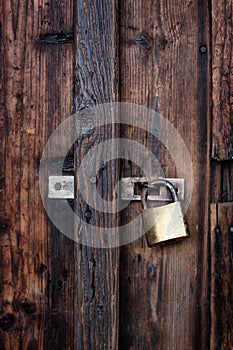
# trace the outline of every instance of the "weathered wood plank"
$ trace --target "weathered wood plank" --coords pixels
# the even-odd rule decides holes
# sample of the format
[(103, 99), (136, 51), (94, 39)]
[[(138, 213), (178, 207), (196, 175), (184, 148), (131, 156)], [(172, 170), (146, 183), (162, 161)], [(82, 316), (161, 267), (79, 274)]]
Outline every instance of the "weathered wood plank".
[(72, 84), (73, 80), (72, 53), (72, 44), (58, 46), (42, 44), (37, 41), (43, 34), (69, 32), (73, 31), (73, 2), (53, 1), (41, 1), (35, 2), (6, 0), (1, 2), (3, 63), (2, 71), (3, 75), (1, 95), (2, 110), (0, 143), (1, 142), (1, 221), (1, 306), (0, 326), (1, 349), (66, 349), (73, 348), (74, 331), (72, 322), (73, 314), (73, 295), (74, 265), (73, 258), (74, 244), (49, 226), (40, 197), (38, 171), (44, 145), (51, 133), (72, 111)]
[(233, 203), (211, 204), (211, 343), (210, 350), (229, 349), (233, 349), (233, 333), (232, 329), (233, 309), (233, 294), (232, 290), (233, 272)]
[[(187, 216), (191, 237), (183, 242), (168, 246), (149, 249), (143, 238), (121, 249), (120, 288), (121, 293), (120, 306), (120, 348), (139, 349), (181, 349), (208, 348), (209, 335), (208, 310), (208, 247), (207, 243), (208, 221), (208, 209), (204, 203), (208, 203), (209, 194), (208, 128), (207, 89), (208, 77), (207, 73), (208, 57), (206, 48), (208, 44), (208, 12), (207, 1), (172, 1), (128, 1), (122, 2), (121, 17), (121, 97), (123, 101), (138, 103), (156, 109), (163, 116), (169, 119), (181, 134), (191, 154), (194, 170), (194, 191), (192, 201)], [(169, 177), (177, 176), (174, 163), (164, 148), (153, 139), (137, 129), (124, 127), (122, 136), (130, 137), (152, 149), (159, 159), (165, 175)], [(122, 176), (141, 176), (140, 170), (128, 162), (124, 167)], [(134, 202), (123, 215), (123, 222), (130, 220), (136, 215), (136, 206)]]
[(212, 131), (213, 135), (212, 140), (212, 157), (217, 160), (222, 160), (233, 159), (233, 57), (232, 53), (233, 47), (232, 41), (233, 29), (233, 19), (232, 21), (233, 6), (232, 1), (219, 0), (212, 0), (212, 81), (213, 91), (212, 95), (213, 113), (213, 124)]
[[(118, 100), (118, 68), (117, 35), (118, 22), (117, 1), (107, 0), (100, 0), (94, 1), (84, 0), (77, 2), (77, 14), (76, 37), (77, 41), (76, 62), (75, 98), (77, 111), (82, 110), (82, 119), (88, 118), (88, 114), (91, 107), (96, 104)], [(78, 312), (76, 316), (77, 338), (76, 349), (118, 349), (118, 280), (119, 248), (107, 249), (93, 248), (94, 240), (102, 240), (101, 235), (97, 232), (89, 246), (78, 244), (78, 283), (77, 287), (78, 295), (77, 300)], [(77, 169), (86, 154), (95, 146), (107, 140), (118, 136), (117, 130), (109, 124), (93, 130), (86, 129), (79, 139), (76, 154), (76, 165)], [(76, 211), (82, 220), (94, 226), (106, 226), (110, 228), (117, 226), (118, 216), (114, 214), (110, 215), (98, 211), (98, 203), (95, 203), (97, 210), (88, 205), (77, 189), (77, 198), (75, 202)], [(114, 184), (118, 180), (119, 172), (116, 160), (106, 163), (103, 155), (103, 161), (97, 181), (93, 180), (93, 186), (97, 185), (100, 195), (106, 200), (111, 200)], [(76, 170), (76, 183), (80, 182), (81, 176), (90, 183), (90, 178)], [(86, 185), (82, 187), (87, 200), (93, 196)], [(96, 167), (97, 153), (90, 166), (94, 173)], [(82, 226), (77, 227), (79, 233)]]
[(233, 202), (233, 188), (232, 184), (233, 180), (233, 163), (228, 161), (226, 162), (220, 162), (214, 161), (211, 165), (211, 203)]

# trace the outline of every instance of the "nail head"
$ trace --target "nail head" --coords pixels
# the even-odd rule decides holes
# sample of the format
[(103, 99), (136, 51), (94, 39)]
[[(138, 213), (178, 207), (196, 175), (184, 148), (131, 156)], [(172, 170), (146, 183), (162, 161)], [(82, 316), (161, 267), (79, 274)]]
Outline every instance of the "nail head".
[(207, 52), (207, 47), (205, 45), (201, 45), (203, 46), (200, 46), (200, 52), (203, 54)]
[(96, 176), (92, 176), (90, 179), (90, 181), (92, 184), (96, 183), (96, 180), (97, 182)]
[(91, 211), (87, 210), (84, 215), (86, 217), (84, 218), (91, 219), (92, 215)]

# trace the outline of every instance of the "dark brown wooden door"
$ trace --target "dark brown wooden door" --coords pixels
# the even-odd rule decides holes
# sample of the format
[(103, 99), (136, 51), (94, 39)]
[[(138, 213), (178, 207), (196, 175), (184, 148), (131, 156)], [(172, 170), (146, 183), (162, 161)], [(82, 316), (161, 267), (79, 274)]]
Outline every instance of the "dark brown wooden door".
[[(1, 61), (0, 141), (1, 145), (0, 180), (1, 205), (0, 210), (1, 272), (0, 349), (165, 349), (203, 349), (220, 350), (233, 349), (232, 316), (233, 197), (232, 92), (232, 0), (218, 1), (98, 0), (94, 1), (84, 0), (30, 0), (2, 0), (0, 17)], [(158, 158), (160, 169), (148, 164), (156, 176), (163, 174), (166, 178), (177, 178), (179, 174), (172, 155), (153, 133), (130, 123), (105, 124), (97, 127), (87, 121), (96, 105), (112, 102), (132, 103), (152, 109), (168, 120), (183, 139), (192, 159), (194, 186), (192, 197), (186, 216), (191, 236), (179, 243), (149, 249), (144, 236), (127, 244), (118, 241), (115, 248), (102, 248), (94, 244), (81, 244), (82, 226), (65, 214), (65, 200), (51, 202), (58, 218), (68, 225), (73, 224), (72, 239), (61, 233), (47, 215), (40, 196), (39, 179), (39, 168), (45, 145), (54, 130), (73, 113), (77, 112), (80, 119), (85, 125), (72, 147), (62, 132), (53, 147), (54, 156), (43, 160), (51, 176), (59, 172), (75, 178), (75, 198), (68, 203), (76, 215), (87, 224), (115, 229), (132, 221), (141, 212), (141, 202), (132, 202), (124, 210), (109, 214), (93, 208), (84, 198), (94, 198), (89, 185), (83, 187), (81, 196), (79, 183), (87, 181), (97, 188), (100, 197), (111, 203), (117, 196), (114, 185), (122, 178), (144, 176), (143, 170), (130, 159), (113, 159), (105, 163), (105, 156), (98, 147), (88, 169), (94, 169), (102, 155), (102, 166), (97, 175), (86, 178), (79, 168), (82, 161), (93, 148), (112, 139), (130, 139), (147, 147)], [(109, 148), (109, 152), (120, 155), (123, 145), (120, 141)], [(64, 160), (63, 147), (69, 149)], [(103, 235), (99, 239), (103, 242), (107, 238)], [(180, 162), (186, 162), (181, 153)]]

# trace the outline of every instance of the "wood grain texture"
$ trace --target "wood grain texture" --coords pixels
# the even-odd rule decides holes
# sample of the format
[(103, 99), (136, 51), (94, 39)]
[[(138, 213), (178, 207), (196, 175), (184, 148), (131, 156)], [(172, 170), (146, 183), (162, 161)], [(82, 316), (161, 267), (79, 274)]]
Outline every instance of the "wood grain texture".
[[(1, 197), (0, 220), (0, 350), (28, 349), (154, 349), (229, 349), (233, 347), (231, 325), (232, 311), (232, 203), (211, 204), (211, 243), (209, 239), (209, 202), (228, 202), (233, 200), (232, 183), (232, 109), (232, 1), (212, 0), (211, 13), (209, 1), (108, 0), (46, 0), (31, 1), (23, 0), (0, 0), (0, 76), (0, 193)], [(182, 136), (191, 154), (194, 170), (194, 193), (187, 216), (191, 237), (181, 243), (149, 249), (144, 237), (122, 248), (119, 257), (119, 249), (98, 249), (75, 243), (60, 233), (46, 216), (39, 193), (39, 165), (44, 145), (54, 129), (75, 110), (81, 112), (84, 120), (95, 104), (119, 100), (141, 104), (154, 109), (170, 120)], [(62, 169), (65, 176), (75, 173), (75, 180), (78, 184), (81, 175), (77, 169), (85, 155), (97, 145), (107, 140), (121, 136), (132, 139), (148, 147), (158, 158), (166, 177), (177, 176), (174, 160), (156, 138), (137, 127), (108, 125), (98, 128), (86, 128), (75, 146), (75, 152), (71, 149), (64, 164), (58, 151), (70, 141), (60, 137), (53, 146), (57, 151), (57, 157), (46, 160), (52, 176)], [(75, 202), (70, 204), (85, 222), (110, 228), (128, 223), (141, 211), (141, 204), (132, 203), (122, 214), (109, 215), (91, 207), (77, 190)], [(133, 162), (112, 160), (105, 165), (104, 157), (95, 183), (101, 196), (110, 202), (115, 196), (114, 186), (120, 176), (144, 176), (143, 172)], [(62, 216), (63, 204), (58, 201), (56, 205), (57, 215)], [(212, 137), (210, 141), (210, 107), (213, 111)], [(155, 175), (161, 175), (161, 170), (148, 164)], [(91, 199), (92, 191), (84, 188), (85, 197)], [(209, 154), (214, 158), (210, 173)], [(209, 22), (210, 11), (212, 16), (212, 27)], [(93, 161), (93, 171), (98, 164)], [(210, 34), (214, 42), (210, 46)], [(64, 216), (65, 223), (71, 219)], [(105, 240), (100, 234), (97, 239)]]
[(233, 159), (233, 57), (232, 53), (233, 47), (232, 43), (233, 27), (233, 18), (232, 20), (233, 6), (232, 1), (219, 0), (212, 0), (212, 79), (213, 91), (212, 95), (213, 113), (212, 157), (217, 160), (222, 160)]
[(212, 161), (211, 166), (211, 203), (233, 202), (233, 188), (232, 184), (233, 178), (233, 162), (220, 162)]
[(72, 85), (73, 79), (72, 44), (47, 46), (38, 42), (39, 38), (47, 33), (71, 32), (73, 28), (73, 3), (60, 1), (8, 1), (1, 1), (1, 51), (2, 55), (1, 126), (0, 132), (1, 152), (0, 174), (1, 182), (1, 301), (0, 326), (0, 349), (66, 349), (73, 348), (73, 323), (69, 321), (73, 316), (73, 292), (71, 288), (74, 278), (74, 264), (72, 259), (74, 248), (72, 242), (65, 238), (54, 228), (50, 226), (41, 201), (39, 189), (39, 165), (44, 145), (51, 133), (72, 111)]
[(211, 204), (211, 344), (210, 349), (213, 350), (233, 349), (233, 333), (232, 329), (233, 309), (233, 294), (232, 290), (233, 270), (232, 268), (233, 264), (233, 203), (221, 203), (217, 204)]
[[(117, 1), (107, 0), (100, 0), (94, 1), (85, 0), (77, 2), (77, 13), (76, 36), (77, 44), (76, 55), (75, 92), (76, 110), (82, 114), (77, 117), (87, 118), (93, 105), (118, 100), (118, 45), (117, 36), (118, 22)], [(77, 254), (79, 267), (78, 272), (77, 298), (78, 312), (76, 317), (77, 337), (77, 349), (118, 349), (118, 324), (119, 320), (118, 303), (118, 294), (119, 248), (108, 249), (93, 248), (94, 240), (104, 241), (100, 233), (96, 233), (89, 246), (79, 244)], [(92, 192), (87, 186), (83, 186), (85, 198), (81, 196), (79, 189), (77, 189), (77, 196), (75, 205), (76, 211), (80, 218), (91, 225), (113, 228), (118, 223), (118, 215), (105, 213), (98, 211), (98, 202), (95, 202), (95, 209), (86, 203), (92, 198)], [(92, 176), (97, 176), (97, 181), (91, 186), (97, 186), (100, 194), (105, 200), (111, 200), (114, 186), (119, 176), (119, 172), (116, 159), (105, 164), (105, 158), (102, 154), (102, 164), (97, 165), (98, 151), (92, 161), (89, 170), (93, 171)], [(91, 126), (87, 127), (82, 130), (77, 146), (76, 157), (76, 165), (77, 169), (86, 154), (96, 146), (107, 140), (118, 136), (117, 130), (111, 124), (92, 130), (95, 125)], [(80, 177), (84, 176), (85, 181), (90, 181), (90, 177), (80, 171), (76, 171), (76, 183), (83, 183)], [(77, 228), (78, 235), (84, 237), (85, 233), (80, 222)], [(95, 173), (96, 167), (99, 172)]]
[[(187, 217), (191, 235), (189, 239), (173, 245), (149, 249), (143, 238), (121, 249), (120, 282), (120, 348), (135, 349), (208, 349), (209, 334), (208, 303), (208, 212), (207, 205), (209, 198), (209, 170), (208, 151), (209, 119), (207, 86), (209, 81), (208, 72), (209, 57), (206, 50), (209, 44), (208, 27), (208, 6), (207, 1), (171, 1), (128, 1), (122, 3), (121, 14), (121, 97), (123, 101), (138, 103), (155, 109), (175, 126), (183, 137), (192, 157), (194, 172), (194, 193)], [(150, 148), (158, 157), (166, 178), (176, 176), (175, 164), (164, 148), (148, 136), (145, 142), (145, 133), (136, 129), (124, 127), (122, 131), (123, 136), (133, 138)], [(123, 176), (141, 176), (140, 169), (129, 163), (124, 165)], [(133, 218), (137, 212), (133, 203), (122, 219), (124, 223)], [(159, 173), (157, 168), (155, 174)]]

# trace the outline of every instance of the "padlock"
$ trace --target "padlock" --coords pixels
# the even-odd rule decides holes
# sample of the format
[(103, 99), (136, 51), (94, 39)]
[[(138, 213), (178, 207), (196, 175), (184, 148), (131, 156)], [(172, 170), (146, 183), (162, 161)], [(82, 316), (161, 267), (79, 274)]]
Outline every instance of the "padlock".
[[(142, 215), (147, 242), (149, 247), (152, 247), (159, 243), (162, 243), (187, 237), (188, 235), (186, 224), (184, 223), (181, 202), (178, 201), (178, 196), (176, 190), (172, 184), (168, 181), (164, 179), (160, 178), (153, 181), (143, 190), (142, 199), (143, 209)], [(152, 208), (148, 208), (147, 203), (148, 187), (153, 187), (158, 186), (166, 186), (170, 191), (174, 202), (163, 206)]]

